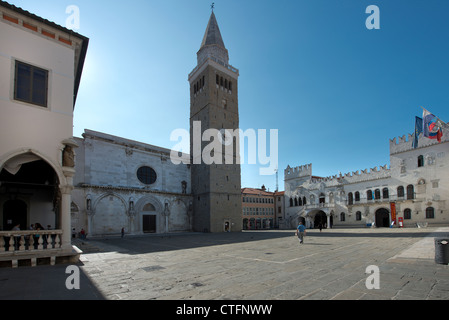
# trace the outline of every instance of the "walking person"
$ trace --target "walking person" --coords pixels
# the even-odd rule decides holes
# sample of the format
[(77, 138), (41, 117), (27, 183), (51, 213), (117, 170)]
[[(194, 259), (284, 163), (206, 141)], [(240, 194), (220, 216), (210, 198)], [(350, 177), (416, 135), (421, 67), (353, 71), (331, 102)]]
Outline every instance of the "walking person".
[(121, 233), (121, 238), (123, 238), (125, 234), (125, 231), (123, 227), (122, 226)]
[(304, 240), (304, 236), (306, 235), (306, 229), (304, 225), (303, 226), (302, 221), (300, 221), (296, 231), (296, 237), (297, 235), (300, 243), (301, 244), (302, 244)]

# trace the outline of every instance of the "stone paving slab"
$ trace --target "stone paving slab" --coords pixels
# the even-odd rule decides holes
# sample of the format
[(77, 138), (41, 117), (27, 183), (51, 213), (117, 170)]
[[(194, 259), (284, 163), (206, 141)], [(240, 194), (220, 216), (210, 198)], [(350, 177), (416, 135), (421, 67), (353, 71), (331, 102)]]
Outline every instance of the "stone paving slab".
[[(449, 288), (447, 284), (449, 277), (449, 267), (434, 263), (433, 237), (449, 236), (449, 228), (428, 228), (424, 229), (336, 229), (319, 231), (309, 230), (304, 244), (300, 245), (292, 231), (244, 232), (240, 234), (201, 234), (164, 237), (137, 237), (121, 239), (116, 238), (92, 242), (99, 246), (106, 245), (110, 251), (83, 255), (83, 270), (97, 286), (106, 299), (157, 299), (214, 300), (218, 299), (247, 300), (300, 299), (304, 300), (405, 299), (449, 299)], [(380, 290), (367, 290), (365, 283), (367, 277), (366, 268), (371, 265), (378, 265), (380, 272)]]
[[(449, 266), (436, 264), (434, 260), (434, 237), (449, 237), (449, 228), (395, 229), (368, 229), (355, 229), (308, 230), (304, 245), (300, 245), (293, 231), (251, 231), (239, 233), (159, 235), (87, 240), (77, 244), (84, 251), (79, 265), (81, 272), (81, 290), (65, 290), (65, 266), (22, 267), (18, 269), (0, 269), (0, 299), (59, 299), (156, 300), (359, 300), (449, 300)], [(379, 266), (380, 289), (367, 290), (366, 281), (370, 274), (366, 274), (366, 268), (372, 265)]]

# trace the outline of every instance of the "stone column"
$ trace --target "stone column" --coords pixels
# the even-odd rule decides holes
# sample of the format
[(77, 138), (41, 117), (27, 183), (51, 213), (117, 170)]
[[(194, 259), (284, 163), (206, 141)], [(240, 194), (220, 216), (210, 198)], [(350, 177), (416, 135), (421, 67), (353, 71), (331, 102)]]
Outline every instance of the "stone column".
[(63, 166), (63, 172), (67, 182), (65, 185), (60, 185), (61, 198), (60, 217), (60, 229), (62, 229), (63, 233), (61, 237), (61, 248), (65, 251), (70, 252), (72, 251), (71, 240), (71, 235), (72, 231), (71, 224), (71, 194), (73, 190), (73, 177), (75, 174), (75, 168), (71, 167)]
[(60, 222), (60, 228), (63, 232), (61, 238), (61, 247), (64, 251), (71, 252), (72, 248), (71, 243), (71, 193), (74, 187), (70, 186), (60, 186), (61, 196)]
[(165, 216), (165, 233), (169, 233), (169, 214), (170, 216), (169, 201), (167, 200), (165, 200), (165, 205), (164, 210), (162, 214), (162, 216)]

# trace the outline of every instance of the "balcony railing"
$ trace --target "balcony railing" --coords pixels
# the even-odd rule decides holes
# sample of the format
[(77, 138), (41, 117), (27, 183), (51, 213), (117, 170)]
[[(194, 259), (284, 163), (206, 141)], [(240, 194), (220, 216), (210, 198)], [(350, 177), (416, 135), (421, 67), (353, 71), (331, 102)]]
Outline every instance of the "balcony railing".
[(61, 239), (63, 231), (61, 230), (42, 230), (38, 231), (32, 230), (30, 231), (0, 231), (0, 257), (15, 254), (38, 254), (44, 252), (57, 251), (61, 249)]
[(412, 193), (414, 194), (401, 196), (393, 195), (388, 196), (390, 197), (383, 198), (379, 198), (377, 199), (373, 197), (372, 199), (361, 198), (361, 199), (357, 201), (353, 200), (352, 203), (348, 200), (346, 200), (346, 204), (348, 205), (352, 205), (369, 204), (387, 202), (385, 203), (412, 200), (423, 200), (416, 196), (416, 193)]

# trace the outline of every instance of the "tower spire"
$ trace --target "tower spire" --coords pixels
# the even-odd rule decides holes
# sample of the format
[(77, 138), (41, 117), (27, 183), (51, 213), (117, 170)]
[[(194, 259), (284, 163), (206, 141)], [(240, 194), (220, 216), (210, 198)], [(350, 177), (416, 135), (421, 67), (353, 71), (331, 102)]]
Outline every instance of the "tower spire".
[(211, 7), (212, 9), (211, 15), (202, 41), (201, 47), (198, 53), (198, 65), (205, 59), (209, 57), (213, 57), (227, 64), (229, 63), (229, 59), (228, 52), (226, 48), (219, 28), (218, 23), (213, 10), (214, 8), (214, 2)]

